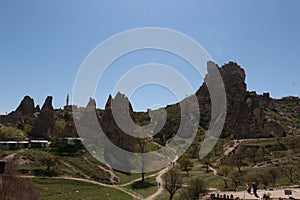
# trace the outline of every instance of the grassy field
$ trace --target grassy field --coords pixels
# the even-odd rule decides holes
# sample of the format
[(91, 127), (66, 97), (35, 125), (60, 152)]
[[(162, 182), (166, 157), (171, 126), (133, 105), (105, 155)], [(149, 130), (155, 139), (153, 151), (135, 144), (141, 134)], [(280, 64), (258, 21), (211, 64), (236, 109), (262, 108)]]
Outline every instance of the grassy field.
[(131, 190), (143, 196), (143, 197), (147, 197), (153, 194), (157, 191), (158, 188), (157, 183), (155, 177), (151, 177), (149, 178), (145, 178), (145, 179), (144, 183), (143, 183), (139, 181), (133, 183), (133, 184), (126, 186), (126, 188)]
[(137, 173), (133, 173), (129, 174), (128, 172), (128, 174), (116, 171), (115, 170), (115, 174), (119, 177), (120, 181), (119, 184), (121, 185), (132, 181), (136, 179), (141, 178), (141, 174)]
[[(141, 178), (141, 174), (139, 173), (128, 173), (128, 174), (116, 171), (113, 172), (120, 178), (120, 182), (119, 185), (125, 184), (135, 180)], [(158, 172), (159, 171), (153, 171), (155, 172), (150, 172), (145, 174), (145, 177), (149, 176)]]
[(109, 200), (125, 200), (123, 199), (129, 200), (134, 199), (127, 194), (115, 189), (107, 188), (98, 186), (93, 184), (77, 181), (71, 180), (49, 179), (43, 179), (35, 178), (31, 180), (40, 192), (41, 200), (58, 200), (56, 199), (65, 200), (104, 200), (102, 199)]
[[(110, 184), (109, 175), (101, 169), (100, 169), (98, 165), (103, 165), (99, 162), (88, 153), (84, 153), (77, 155), (71, 155), (67, 156), (63, 155), (58, 155), (51, 151), (46, 151), (38, 149), (25, 149), (21, 151), (18, 151), (14, 159), (16, 162), (23, 163), (19, 165), (19, 169), (25, 174), (30, 175), (43, 176), (47, 168), (47, 166), (43, 158), (49, 156), (54, 160), (54, 164), (50, 168), (50, 176), (65, 176), (83, 178), (91, 179), (97, 181)], [(25, 162), (21, 160), (27, 161)]]

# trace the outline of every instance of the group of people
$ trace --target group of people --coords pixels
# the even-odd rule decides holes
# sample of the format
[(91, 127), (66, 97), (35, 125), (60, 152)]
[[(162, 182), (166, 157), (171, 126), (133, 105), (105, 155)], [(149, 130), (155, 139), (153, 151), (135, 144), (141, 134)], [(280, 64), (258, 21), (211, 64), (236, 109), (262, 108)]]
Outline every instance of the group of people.
[(210, 200), (222, 200), (229, 199), (233, 200), (234, 198), (232, 194), (230, 196), (225, 194), (222, 195), (218, 194), (211, 194), (210, 196)]
[(248, 183), (247, 187), (247, 191), (250, 195), (251, 194), (251, 190), (253, 189), (253, 193), (255, 197), (258, 197), (257, 190), (257, 183), (255, 182), (251, 183), (253, 184), (249, 183)]

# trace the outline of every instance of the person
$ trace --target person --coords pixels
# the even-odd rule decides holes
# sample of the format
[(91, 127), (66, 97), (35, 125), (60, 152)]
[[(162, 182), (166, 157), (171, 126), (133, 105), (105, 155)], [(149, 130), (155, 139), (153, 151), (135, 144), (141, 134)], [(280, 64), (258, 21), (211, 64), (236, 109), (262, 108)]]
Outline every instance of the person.
[(257, 190), (257, 183), (255, 182), (254, 181), (252, 185), (253, 191), (253, 195), (254, 193), (255, 197), (258, 197)]
[(251, 193), (251, 183), (248, 183), (247, 186), (247, 191), (250, 195)]

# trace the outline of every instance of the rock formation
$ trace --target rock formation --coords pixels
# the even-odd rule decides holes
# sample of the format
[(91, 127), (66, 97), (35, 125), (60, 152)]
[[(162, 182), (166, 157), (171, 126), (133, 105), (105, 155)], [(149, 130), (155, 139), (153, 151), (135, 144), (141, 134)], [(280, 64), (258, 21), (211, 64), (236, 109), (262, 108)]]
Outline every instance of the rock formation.
[[(114, 118), (112, 109), (116, 109), (114, 110), (121, 115), (118, 116), (122, 117), (120, 126), (123, 126), (128, 121), (127, 116), (128, 113), (131, 119), (135, 119), (134, 118), (132, 107), (129, 101), (125, 95), (118, 93), (114, 99), (110, 95), (106, 104), (105, 109), (103, 112), (100, 122), (102, 129), (107, 138), (115, 145), (127, 151), (136, 152), (136, 138), (132, 136), (125, 133), (129, 131), (134, 131), (133, 127), (127, 126), (125, 131), (120, 128), (117, 124)], [(130, 165), (124, 156), (119, 154), (115, 152), (111, 145), (108, 145), (108, 141), (105, 145), (104, 158), (110, 165), (117, 166), (120, 168), (129, 170), (131, 169)], [(129, 110), (126, 109), (129, 108)]]
[(34, 105), (34, 101), (31, 97), (27, 96), (25, 96), (24, 99), (23, 99), (18, 107), (15, 112), (19, 112), (20, 113), (24, 116), (26, 115), (33, 114), (35, 111)]
[(34, 113), (39, 111), (38, 109), (34, 107), (34, 101), (31, 97), (27, 96), (25, 96), (16, 110), (10, 113), (2, 118), (1, 123), (8, 126), (13, 126), (17, 127), (21, 129), (23, 128), (24, 124), (31, 124), (35, 123), (35, 120)]
[(118, 112), (119, 113), (121, 117), (125, 117), (121, 120), (125, 123), (120, 126), (125, 125), (128, 119), (126, 116), (126, 109), (128, 105), (129, 107), (129, 116), (134, 120), (134, 116), (132, 107), (128, 99), (124, 94), (118, 93), (114, 99), (110, 96), (109, 97), (106, 104), (105, 109), (103, 112), (100, 122), (102, 128), (107, 137), (116, 145), (126, 150), (130, 151), (134, 151), (135, 149), (135, 138), (127, 134), (126, 132), (130, 131), (134, 131), (132, 127), (128, 127), (127, 125), (127, 129), (125, 133), (117, 124), (113, 116), (112, 107), (112, 105), (115, 105), (116, 112)]
[[(245, 138), (270, 137), (276, 135), (281, 136), (285, 136), (285, 131), (277, 121), (273, 119), (268, 119), (263, 112), (266, 107), (272, 107), (270, 98), (268, 92), (262, 95), (258, 95), (254, 92), (248, 92), (246, 87), (245, 80), (246, 75), (243, 69), (237, 64), (233, 62), (230, 62), (219, 69), (221, 75), (224, 83), (227, 101), (227, 114), (222, 136), (224, 137)], [(204, 83), (196, 93), (199, 103), (201, 116), (200, 123), (203, 127), (207, 128), (209, 125), (211, 110), (211, 103), (208, 89)], [(209, 77), (209, 75), (205, 78)]]
[(35, 138), (50, 138), (54, 133), (55, 120), (54, 119), (54, 110), (52, 104), (52, 100), (54, 99), (50, 96), (49, 95), (46, 99), (44, 104), (43, 105), (37, 120), (35, 125), (32, 130), (30, 134), (30, 137)]

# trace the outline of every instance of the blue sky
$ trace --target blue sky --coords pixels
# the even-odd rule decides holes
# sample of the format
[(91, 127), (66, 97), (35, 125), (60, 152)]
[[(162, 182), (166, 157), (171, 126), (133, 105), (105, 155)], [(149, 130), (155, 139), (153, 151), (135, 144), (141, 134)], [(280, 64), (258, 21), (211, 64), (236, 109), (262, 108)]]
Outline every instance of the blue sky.
[[(249, 90), (255, 90), (259, 93), (268, 92), (275, 98), (290, 95), (299, 96), (300, 88), (300, 1), (295, 0), (235, 1), (210, 1), (188, 0), (184, 1), (166, 0), (109, 0), (105, 1), (53, 0), (49, 1), (37, 0), (16, 1), (0, 0), (0, 67), (1, 71), (0, 86), (0, 113), (10, 112), (16, 108), (25, 95), (29, 95), (34, 98), (36, 103), (41, 105), (48, 94), (54, 97), (54, 106), (58, 108), (64, 106), (67, 93), (72, 94), (73, 86), (79, 67), (91, 50), (102, 41), (115, 34), (132, 28), (151, 27), (162, 27), (176, 30), (190, 36), (203, 46), (218, 65), (222, 65), (230, 61), (238, 62), (245, 70), (247, 75), (246, 82)], [(104, 90), (99, 90), (96, 95), (98, 106), (102, 108), (113, 87), (116, 75), (133, 66), (144, 63), (155, 62), (174, 65), (177, 70), (184, 72), (195, 90), (201, 85), (202, 79), (195, 76), (191, 70), (185, 70), (190, 67), (177, 57), (155, 51), (146, 51), (137, 53), (115, 63), (110, 69), (101, 86)], [(167, 104), (176, 102), (173, 95), (164, 88), (153, 86), (141, 88), (131, 99), (135, 110), (142, 110), (155, 104)]]

